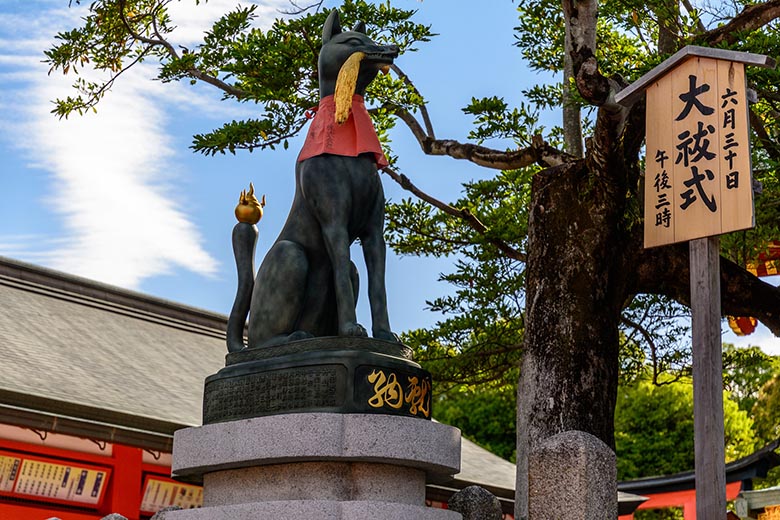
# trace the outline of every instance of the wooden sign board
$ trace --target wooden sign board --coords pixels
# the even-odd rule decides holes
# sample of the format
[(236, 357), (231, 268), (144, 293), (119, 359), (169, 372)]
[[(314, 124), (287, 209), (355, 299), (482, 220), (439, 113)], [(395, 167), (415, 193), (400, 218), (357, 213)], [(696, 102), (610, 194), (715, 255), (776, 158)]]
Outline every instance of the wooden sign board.
[(721, 234), (754, 227), (754, 218), (747, 102), (744, 63), (695, 56), (687, 59), (647, 87), (647, 117), (645, 183), (645, 217), (644, 247), (653, 247)]
[(0, 494), (18, 498), (37, 500), (94, 509), (99, 509), (103, 502), (111, 473), (110, 468), (74, 463), (24, 454), (16, 454), (12, 452), (0, 452)]
[(181, 483), (168, 478), (156, 475), (150, 475), (146, 477), (143, 488), (143, 495), (141, 507), (141, 512), (152, 515), (162, 509), (173, 506), (177, 506), (185, 509), (198, 508), (202, 506), (203, 500), (203, 487), (194, 485)]

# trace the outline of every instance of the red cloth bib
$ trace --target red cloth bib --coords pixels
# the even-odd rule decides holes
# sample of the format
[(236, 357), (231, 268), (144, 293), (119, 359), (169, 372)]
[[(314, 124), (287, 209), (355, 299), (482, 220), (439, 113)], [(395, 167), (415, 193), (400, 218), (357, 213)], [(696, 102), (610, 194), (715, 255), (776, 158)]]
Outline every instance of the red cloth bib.
[(371, 119), (365, 106), (363, 97), (355, 93), (352, 100), (352, 109), (346, 122), (340, 125), (335, 122), (335, 102), (333, 94), (321, 99), (313, 121), (308, 131), (307, 137), (298, 158), (299, 162), (314, 156), (325, 154), (330, 154), (355, 157), (363, 153), (373, 153), (375, 157), (377, 168), (383, 168), (389, 164), (383, 152)]

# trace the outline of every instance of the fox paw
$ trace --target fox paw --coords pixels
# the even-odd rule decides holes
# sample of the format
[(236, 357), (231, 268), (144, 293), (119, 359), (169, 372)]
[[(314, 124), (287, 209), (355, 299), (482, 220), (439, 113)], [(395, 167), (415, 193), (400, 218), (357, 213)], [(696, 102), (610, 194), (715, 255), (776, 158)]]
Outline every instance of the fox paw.
[(354, 323), (349, 323), (342, 327), (341, 326), (340, 335), (342, 336), (367, 337), (368, 335), (366, 329), (362, 325), (352, 322)]
[(388, 330), (375, 330), (373, 333), (373, 338), (398, 343), (402, 343), (396, 334)]

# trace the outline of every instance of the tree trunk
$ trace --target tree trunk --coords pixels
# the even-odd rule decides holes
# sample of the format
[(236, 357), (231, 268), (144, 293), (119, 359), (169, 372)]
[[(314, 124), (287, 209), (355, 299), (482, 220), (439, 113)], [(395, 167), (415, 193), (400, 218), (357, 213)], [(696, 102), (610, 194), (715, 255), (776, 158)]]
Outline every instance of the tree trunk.
[[(572, 90), (574, 75), (574, 65), (572, 57), (569, 53), (564, 53), (564, 75), (562, 89), (562, 124), (564, 140), (564, 150), (575, 157), (579, 158), (583, 157), (583, 151), (581, 117), (581, 111), (579, 106), (575, 100)], [(571, 38), (570, 31), (567, 30), (565, 36), (565, 49), (571, 48)]]
[(625, 296), (626, 270), (620, 248), (629, 242), (621, 235), (622, 197), (599, 185), (600, 175), (593, 175), (585, 160), (547, 170), (536, 175), (533, 182), (526, 278), (526, 328), (524, 334), (524, 354), (518, 391), (518, 478), (515, 516), (519, 520), (528, 518), (528, 460), (535, 447), (553, 435), (571, 430), (579, 430), (592, 434), (614, 449), (614, 417), (618, 372), (618, 322)]
[(655, 10), (655, 15), (658, 21), (658, 49), (660, 53), (669, 54), (674, 53), (677, 49), (679, 38), (678, 34), (679, 30), (680, 3), (676, 0), (666, 1), (658, 4)]

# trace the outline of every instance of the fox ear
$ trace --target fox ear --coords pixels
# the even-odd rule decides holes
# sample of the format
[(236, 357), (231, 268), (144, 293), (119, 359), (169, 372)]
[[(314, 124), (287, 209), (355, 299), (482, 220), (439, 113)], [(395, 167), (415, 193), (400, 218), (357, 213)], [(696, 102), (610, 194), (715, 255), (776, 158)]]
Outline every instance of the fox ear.
[(337, 10), (334, 8), (329, 15), (325, 23), (323, 28), (322, 39), (323, 44), (327, 43), (332, 37), (341, 33), (342, 32), (340, 24), (339, 14)]
[(356, 24), (352, 30), (354, 32), (358, 32), (364, 34), (366, 34), (366, 23), (361, 21)]

